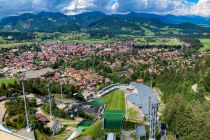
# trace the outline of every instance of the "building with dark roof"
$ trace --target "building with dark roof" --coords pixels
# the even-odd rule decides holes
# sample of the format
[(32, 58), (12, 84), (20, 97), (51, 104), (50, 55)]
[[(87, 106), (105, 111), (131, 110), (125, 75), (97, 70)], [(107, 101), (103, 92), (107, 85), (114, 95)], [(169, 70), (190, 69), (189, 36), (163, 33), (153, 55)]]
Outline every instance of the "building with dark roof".
[(50, 122), (48, 118), (42, 114), (40, 113), (36, 113), (35, 116), (38, 121), (42, 123), (49, 123)]

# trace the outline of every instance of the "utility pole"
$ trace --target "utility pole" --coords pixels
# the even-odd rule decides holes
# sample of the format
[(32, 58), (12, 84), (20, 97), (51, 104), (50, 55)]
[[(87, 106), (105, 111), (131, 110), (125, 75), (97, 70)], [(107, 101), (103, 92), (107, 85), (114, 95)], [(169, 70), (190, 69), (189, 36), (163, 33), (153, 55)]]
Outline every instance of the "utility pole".
[(50, 118), (52, 118), (52, 112), (51, 99), (50, 86), (50, 80), (48, 83), (48, 88), (49, 100), (50, 112)]
[(27, 132), (31, 132), (31, 128), (29, 122), (28, 113), (27, 108), (26, 97), (25, 92), (24, 81), (24, 77), (23, 75), (21, 79), (22, 83), (22, 88), (24, 101), (25, 111), (26, 120), (27, 126)]

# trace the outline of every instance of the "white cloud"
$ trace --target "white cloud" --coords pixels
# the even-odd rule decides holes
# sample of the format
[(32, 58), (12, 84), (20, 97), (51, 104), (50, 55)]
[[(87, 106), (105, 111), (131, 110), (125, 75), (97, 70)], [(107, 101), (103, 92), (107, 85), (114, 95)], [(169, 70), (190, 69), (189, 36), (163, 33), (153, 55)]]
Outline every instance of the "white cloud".
[(107, 7), (106, 7), (111, 0), (72, 0), (67, 6), (63, 8), (63, 11), (67, 14), (76, 14), (88, 11), (98, 11), (107, 12)]
[(116, 2), (112, 5), (111, 6), (111, 10), (115, 12), (117, 12), (115, 11), (119, 8), (119, 4), (120, 3)]
[(199, 0), (198, 3), (188, 3), (190, 2), (181, 3), (178, 5), (173, 10), (166, 12), (169, 13), (170, 13), (178, 15), (191, 15), (206, 16), (210, 16), (210, 0)]
[(168, 14), (187, 15), (195, 15), (206, 16), (210, 16), (210, 0), (199, 0), (198, 3), (195, 3), (189, 2), (186, 0), (117, 0), (118, 6), (115, 10), (116, 11), (120, 13), (126, 13), (131, 11), (140, 12), (145, 12), (163, 14)]
[(145, 12), (162, 14), (166, 14), (189, 15), (193, 15), (210, 16), (210, 0), (199, 0), (198, 3), (191, 3), (186, 0), (0, 0), (0, 18), (4, 16), (13, 15), (17, 15), (26, 12), (38, 12), (43, 10), (48, 11), (58, 12), (62, 12), (66, 14), (76, 14), (84, 12), (93, 11), (101, 11), (109, 14), (112, 13), (126, 13), (134, 11), (137, 12)]
[(97, 6), (94, 2), (94, 0), (74, 0), (72, 1), (71, 1), (69, 5), (65, 7), (64, 7), (63, 11), (64, 11), (68, 14), (77, 14), (83, 12), (84, 12), (88, 9), (93, 9), (97, 7)]
[(206, 16), (210, 16), (210, 0), (199, 0), (199, 2), (193, 6), (191, 11), (195, 14), (197, 15)]
[(183, 2), (183, 0), (131, 0), (127, 1), (123, 0), (118, 0), (119, 4), (118, 12), (128, 12), (132, 11), (141, 12), (158, 12), (163, 13), (167, 12), (172, 11), (180, 6), (184, 5)]

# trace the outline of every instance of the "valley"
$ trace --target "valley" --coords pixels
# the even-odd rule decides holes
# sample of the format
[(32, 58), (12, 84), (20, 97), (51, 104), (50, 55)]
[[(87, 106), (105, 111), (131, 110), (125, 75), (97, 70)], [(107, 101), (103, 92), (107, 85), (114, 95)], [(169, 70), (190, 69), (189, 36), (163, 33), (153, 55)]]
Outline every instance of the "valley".
[[(0, 22), (0, 100), (2, 112), (1, 117), (0, 134), (5, 135), (9, 133), (22, 139), (51, 140), (61, 140), (106, 139), (111, 136), (120, 139), (137, 139), (141, 138), (153, 140), (167, 139), (175, 140), (187, 139), (206, 140), (210, 139), (209, 130), (210, 108), (209, 110), (210, 84), (210, 27), (195, 24), (200, 23), (210, 24), (206, 18), (181, 16), (148, 14), (131, 12), (127, 14), (106, 14), (96, 11), (73, 15), (67, 15), (57, 12), (43, 12), (37, 13), (25, 13), (18, 16), (5, 17)], [(168, 21), (171, 17), (173, 20)]]

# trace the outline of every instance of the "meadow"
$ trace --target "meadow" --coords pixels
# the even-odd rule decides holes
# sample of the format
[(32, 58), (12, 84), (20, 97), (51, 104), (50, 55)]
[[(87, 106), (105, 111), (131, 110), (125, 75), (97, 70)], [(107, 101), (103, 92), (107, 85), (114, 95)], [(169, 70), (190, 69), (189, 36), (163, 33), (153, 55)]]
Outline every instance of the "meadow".
[(35, 42), (21, 42), (15, 43), (11, 42), (11, 43), (0, 44), (0, 48), (8, 48), (12, 47), (17, 46), (30, 45), (34, 43)]
[(200, 51), (210, 50), (210, 39), (200, 39), (200, 42), (205, 46), (199, 50), (202, 50)]
[(181, 44), (178, 40), (174, 39), (162, 38), (135, 38), (135, 43), (138, 45), (165, 45), (174, 46), (181, 45)]

